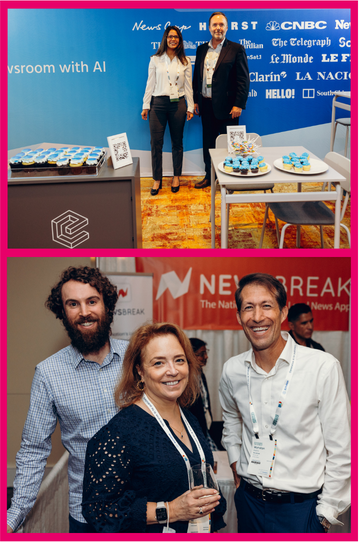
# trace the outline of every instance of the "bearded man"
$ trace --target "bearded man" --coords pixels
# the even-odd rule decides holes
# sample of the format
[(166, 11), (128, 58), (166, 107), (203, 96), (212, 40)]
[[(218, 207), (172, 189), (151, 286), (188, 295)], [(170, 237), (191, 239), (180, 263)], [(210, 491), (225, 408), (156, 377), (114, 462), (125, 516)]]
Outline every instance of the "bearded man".
[(69, 454), (68, 468), (69, 488), (69, 532), (94, 532), (84, 519), (81, 512), (82, 490), (85, 456), (88, 440), (118, 412), (112, 394), (122, 368), (122, 362), (128, 343), (110, 338), (114, 311), (117, 300), (117, 289), (98, 269), (87, 267), (69, 267), (62, 274), (59, 282), (52, 290), (45, 304), (64, 324), (72, 344), (36, 366), (31, 392), (30, 405), (22, 436), (22, 443), (16, 458), (17, 469), (14, 484), (14, 494), (7, 518), (8, 532), (14, 532), (19, 528), (35, 502), (43, 476), (47, 459), (51, 451), (51, 436), (59, 421), (62, 442)]

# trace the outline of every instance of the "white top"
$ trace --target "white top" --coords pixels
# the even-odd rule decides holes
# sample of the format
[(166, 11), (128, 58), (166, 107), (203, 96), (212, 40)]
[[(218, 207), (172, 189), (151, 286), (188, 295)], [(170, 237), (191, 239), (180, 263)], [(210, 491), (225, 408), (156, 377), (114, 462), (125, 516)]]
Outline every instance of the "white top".
[(168, 77), (171, 79), (172, 85), (177, 81), (179, 97), (185, 96), (188, 111), (193, 113), (194, 109), (192, 82), (192, 68), (190, 59), (187, 56), (187, 66), (183, 65), (177, 57), (171, 60), (166, 53), (160, 56), (152, 56), (150, 60), (148, 76), (143, 102), (143, 110), (150, 110), (151, 96), (170, 96), (170, 85)]
[(231, 358), (224, 365), (219, 388), (220, 401), (223, 409), (224, 428), (222, 442), (227, 451), (230, 464), (237, 461), (237, 473), (255, 486), (269, 489), (307, 493), (315, 492), (323, 486), (323, 492), (318, 496), (317, 514), (326, 517), (331, 524), (341, 524), (336, 518), (350, 506), (350, 476), (351, 472), (350, 445), (350, 408), (340, 363), (328, 353), (297, 345), (296, 359), (291, 384), (282, 409), (275, 435), (278, 442), (274, 472), (271, 479), (249, 474), (247, 470), (252, 447), (253, 425), (250, 416), (248, 389), (246, 375), (247, 365), (251, 365), (251, 393), (255, 406), (261, 438), (269, 433), (291, 360), (294, 342), (288, 333), (281, 333), (287, 343), (273, 369), (268, 374), (256, 364), (253, 349)]
[(208, 44), (208, 50), (204, 62), (204, 66), (202, 86), (202, 94), (204, 97), (211, 98), (212, 96), (212, 87), (207, 87), (207, 72), (210, 76), (211, 81), (213, 79), (213, 73), (215, 68), (219, 57), (222, 50), (223, 45), (226, 38), (224, 38), (220, 44), (218, 44), (216, 48), (213, 48), (212, 39)]

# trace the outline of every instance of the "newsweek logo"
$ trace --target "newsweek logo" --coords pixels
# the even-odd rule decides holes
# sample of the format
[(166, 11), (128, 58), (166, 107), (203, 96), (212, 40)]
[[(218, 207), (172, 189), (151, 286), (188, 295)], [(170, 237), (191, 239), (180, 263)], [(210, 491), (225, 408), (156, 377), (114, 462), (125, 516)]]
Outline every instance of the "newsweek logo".
[(327, 21), (287, 21), (280, 23), (275, 21), (271, 21), (267, 23), (266, 28), (267, 31), (292, 30), (323, 30), (327, 28)]

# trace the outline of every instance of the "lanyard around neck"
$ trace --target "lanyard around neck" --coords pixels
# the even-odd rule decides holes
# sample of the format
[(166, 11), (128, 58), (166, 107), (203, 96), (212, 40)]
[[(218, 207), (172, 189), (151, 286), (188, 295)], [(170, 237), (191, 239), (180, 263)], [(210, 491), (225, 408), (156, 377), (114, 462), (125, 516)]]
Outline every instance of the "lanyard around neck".
[[(165, 59), (167, 74), (168, 80), (171, 87), (172, 85), (172, 84), (169, 71), (169, 59), (168, 55), (166, 55)], [(176, 55), (177, 65), (177, 74), (174, 85), (177, 85), (180, 73), (180, 63), (177, 56)]]
[[(285, 382), (283, 389), (281, 393), (281, 397), (278, 403), (276, 410), (275, 415), (272, 422), (270, 430), (270, 439), (271, 439), (276, 430), (278, 423), (279, 418), (284, 402), (284, 400), (288, 392), (289, 387), (293, 373), (297, 346), (294, 342), (293, 347), (293, 353), (292, 358), (287, 374)], [(253, 428), (254, 433), (257, 438), (259, 438), (259, 426), (251, 394), (250, 382), (251, 374), (251, 366), (249, 363), (247, 366), (247, 385), (249, 398), (250, 412)]]
[[(155, 407), (148, 398), (144, 392), (142, 398), (154, 416), (161, 427), (178, 451), (181, 455), (185, 463), (187, 470), (189, 489), (191, 489), (191, 468), (190, 463), (186, 454), (177, 441), (171, 432), (161, 416)], [(189, 423), (185, 417), (181, 408), (179, 406), (181, 417), (187, 429), (196, 445), (201, 461), (201, 469), (205, 478), (205, 473), (206, 461), (204, 453), (202, 448), (199, 442), (197, 437)]]

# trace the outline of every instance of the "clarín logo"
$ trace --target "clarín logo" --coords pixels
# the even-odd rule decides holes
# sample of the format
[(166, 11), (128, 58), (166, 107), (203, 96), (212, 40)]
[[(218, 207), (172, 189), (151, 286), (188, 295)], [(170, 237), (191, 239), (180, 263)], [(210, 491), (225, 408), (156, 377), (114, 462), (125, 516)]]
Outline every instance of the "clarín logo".
[(90, 223), (87, 218), (71, 210), (68, 210), (51, 221), (52, 240), (69, 248), (74, 248), (89, 239), (89, 233), (82, 229)]
[(186, 276), (183, 281), (179, 279), (175, 271), (168, 272), (162, 275), (160, 281), (156, 297), (156, 302), (168, 288), (173, 298), (176, 299), (184, 295), (188, 292), (191, 278), (192, 268), (190, 268)]

